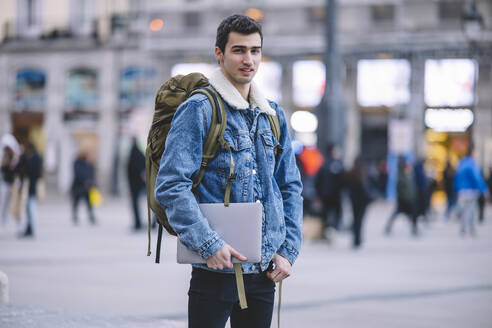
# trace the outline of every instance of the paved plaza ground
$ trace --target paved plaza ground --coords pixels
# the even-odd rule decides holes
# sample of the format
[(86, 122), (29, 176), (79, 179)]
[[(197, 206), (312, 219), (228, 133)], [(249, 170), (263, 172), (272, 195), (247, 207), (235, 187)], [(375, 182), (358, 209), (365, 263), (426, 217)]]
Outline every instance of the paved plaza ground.
[[(356, 251), (350, 248), (350, 236), (346, 233), (335, 234), (331, 243), (306, 239), (292, 276), (284, 282), (281, 318), (281, 327), (306, 328), (326, 327), (335, 328), (369, 327), (492, 328), (492, 206), (488, 206), (484, 225), (478, 226), (476, 238), (460, 236), (457, 221), (445, 222), (437, 212), (429, 224), (422, 226), (420, 238), (411, 238), (408, 222), (402, 216), (395, 224), (393, 233), (389, 238), (383, 235), (384, 224), (392, 209), (392, 204), (379, 202), (370, 207), (366, 218), (364, 247)], [(10, 304), (0, 306), (0, 328), (47, 327), (180, 327), (186, 327), (187, 309), (187, 291), (190, 275), (190, 266), (175, 264), (175, 239), (169, 236), (164, 239), (161, 264), (153, 264), (153, 257), (146, 257), (147, 233), (133, 233), (130, 229), (130, 204), (124, 198), (106, 199), (103, 206), (97, 210), (98, 226), (90, 226), (83, 207), (79, 226), (72, 225), (68, 198), (52, 195), (39, 204), (36, 237), (32, 239), (17, 239), (13, 222), (0, 230), (0, 270), (9, 277)], [(152, 237), (152, 248), (154, 254), (156, 237), (155, 230)], [(276, 327), (276, 314), (272, 327)]]

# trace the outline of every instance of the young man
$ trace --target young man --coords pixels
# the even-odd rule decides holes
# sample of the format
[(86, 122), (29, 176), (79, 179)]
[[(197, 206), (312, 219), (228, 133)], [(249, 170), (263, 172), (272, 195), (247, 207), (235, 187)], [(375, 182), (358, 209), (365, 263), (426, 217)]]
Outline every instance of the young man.
[[(206, 96), (199, 94), (192, 96), (178, 108), (168, 135), (156, 183), (155, 198), (165, 210), (169, 221), (183, 244), (200, 254), (206, 260), (206, 264), (193, 266), (190, 284), (188, 309), (189, 327), (223, 327), (230, 316), (232, 328), (243, 327), (270, 327), (274, 302), (275, 284), (291, 275), (291, 267), (298, 255), (301, 246), (302, 206), (300, 175), (296, 165), (284, 112), (280, 105), (266, 100), (259, 89), (252, 81), (258, 69), (262, 55), (262, 37), (261, 26), (254, 20), (242, 15), (233, 15), (225, 19), (218, 27), (215, 54), (221, 68), (209, 77), (211, 84), (223, 99), (227, 114), (227, 123), (224, 138), (231, 149), (236, 176), (231, 186), (230, 199), (232, 203), (259, 201), (263, 203), (262, 248), (262, 258), (260, 263), (247, 263), (247, 259), (226, 243), (210, 227), (198, 208), (198, 203), (222, 203), (229, 176), (232, 155), (222, 147), (207, 167), (203, 179), (195, 193), (191, 191), (194, 179), (200, 170), (203, 145), (210, 126), (212, 112), (211, 105)], [(242, 266), (248, 309), (240, 310), (232, 261), (232, 256), (244, 262)], [(278, 141), (273, 135), (267, 115), (278, 115), (281, 129), (281, 137)], [(267, 271), (271, 261), (275, 269)], [(275, 156), (275, 146), (281, 151)]]

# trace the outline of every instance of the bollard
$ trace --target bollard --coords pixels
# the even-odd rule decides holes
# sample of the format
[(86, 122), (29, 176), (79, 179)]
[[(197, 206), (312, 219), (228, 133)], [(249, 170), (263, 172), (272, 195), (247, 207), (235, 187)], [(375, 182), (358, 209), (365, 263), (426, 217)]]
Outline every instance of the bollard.
[(5, 304), (9, 303), (9, 293), (8, 278), (6, 274), (1, 271), (0, 272), (0, 304)]

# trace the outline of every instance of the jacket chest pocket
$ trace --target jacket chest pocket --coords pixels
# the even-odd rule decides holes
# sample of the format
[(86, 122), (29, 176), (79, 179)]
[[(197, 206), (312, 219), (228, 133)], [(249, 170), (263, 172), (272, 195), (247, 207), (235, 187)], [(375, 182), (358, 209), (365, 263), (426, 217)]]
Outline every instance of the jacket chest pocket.
[(278, 143), (276, 139), (273, 135), (271, 131), (267, 130), (259, 132), (260, 136), (263, 146), (265, 154), (265, 157), (270, 167), (270, 171), (272, 175), (275, 164), (275, 147), (277, 147)]
[[(252, 164), (252, 142), (247, 132), (233, 135), (226, 132), (224, 135), (224, 139), (230, 148), (232, 153), (232, 157), (234, 162), (234, 172), (236, 175), (236, 180), (243, 179), (251, 174)], [(231, 163), (231, 153), (223, 147), (221, 147), (218, 160), (219, 175), (224, 178), (229, 178)]]

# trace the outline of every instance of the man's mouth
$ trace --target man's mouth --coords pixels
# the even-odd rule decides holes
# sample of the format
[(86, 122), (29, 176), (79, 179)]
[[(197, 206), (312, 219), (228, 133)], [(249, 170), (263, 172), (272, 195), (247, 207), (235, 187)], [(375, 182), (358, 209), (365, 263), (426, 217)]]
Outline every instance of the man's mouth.
[(248, 74), (252, 73), (254, 70), (253, 68), (240, 68), (240, 72), (241, 71)]

